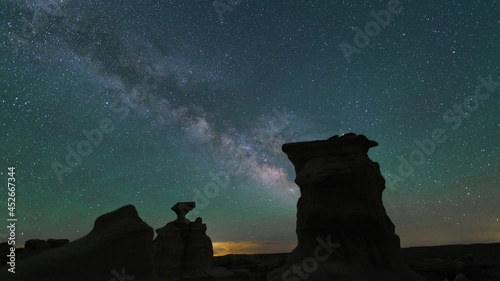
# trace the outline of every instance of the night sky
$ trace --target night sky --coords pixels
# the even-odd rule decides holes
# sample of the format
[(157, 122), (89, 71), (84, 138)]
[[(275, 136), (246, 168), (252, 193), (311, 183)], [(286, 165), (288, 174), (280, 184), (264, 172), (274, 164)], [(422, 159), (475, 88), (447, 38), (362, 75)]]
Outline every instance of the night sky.
[(500, 148), (499, 144), (500, 40), (500, 2), (492, 0), (476, 1), (304, 1), (191, 0), (163, 1), (56, 1), (29, 0), (23, 1), (2, 1), (0, 11), (0, 67), (1, 221), (7, 223), (7, 167), (16, 166), (18, 244), (30, 239), (66, 238), (74, 240), (89, 232), (98, 216), (127, 204), (134, 204), (143, 220), (156, 229), (176, 218), (170, 209), (176, 202), (197, 200), (198, 207), (187, 218), (203, 217), (217, 254), (287, 252), (296, 245), (295, 227), (296, 203), (300, 193), (294, 182), (293, 166), (281, 151), (282, 143), (320, 139), (348, 132), (361, 133), (380, 144), (369, 153), (373, 161), (379, 162), (387, 183), (383, 201), (404, 246), (489, 242), (500, 242)]

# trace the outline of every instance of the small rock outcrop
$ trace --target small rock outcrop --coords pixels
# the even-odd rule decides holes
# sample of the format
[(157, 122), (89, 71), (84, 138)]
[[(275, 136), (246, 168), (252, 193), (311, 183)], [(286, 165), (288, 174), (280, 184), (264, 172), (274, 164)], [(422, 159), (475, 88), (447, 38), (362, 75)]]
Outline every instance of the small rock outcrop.
[(206, 224), (202, 223), (202, 218), (197, 218), (193, 223), (184, 216), (195, 207), (195, 202), (179, 202), (171, 208), (177, 215), (177, 219), (156, 230), (158, 235), (154, 242), (154, 252), (156, 269), (159, 278), (170, 281), (187, 280), (198, 280), (209, 277), (206, 273), (212, 268), (213, 260), (213, 249), (211, 240), (206, 234), (207, 229)]
[(28, 248), (37, 248), (55, 245), (60, 246), (16, 262), (16, 273), (12, 274), (3, 269), (0, 273), (0, 280), (25, 281), (95, 281), (128, 280), (149, 281), (158, 281), (154, 271), (153, 252), (153, 229), (141, 220), (134, 206), (128, 205), (101, 216), (95, 222), (94, 227), (90, 233), (83, 237), (70, 243), (62, 240), (34, 240), (27, 244)]
[(56, 248), (64, 245), (69, 243), (70, 242), (69, 239), (49, 239), (48, 238), (47, 243), (50, 247), (51, 248)]
[(401, 255), (399, 238), (395, 233), (395, 227), (387, 215), (382, 202), (382, 193), (385, 188), (385, 181), (381, 174), (378, 163), (371, 161), (367, 154), (369, 149), (378, 145), (364, 136), (351, 133), (339, 137), (335, 136), (325, 140), (284, 144), (282, 148), (295, 167), (296, 177), (295, 181), (302, 191), (297, 206), (297, 222), (296, 229), (298, 244), (284, 266), (268, 274), (268, 280), (302, 280), (315, 281), (336, 280), (407, 281), (426, 280), (408, 268)]
[(17, 249), (17, 258), (18, 260), (27, 258), (32, 256), (37, 255), (48, 250), (56, 248), (64, 245), (69, 243), (69, 239), (49, 239), (47, 240), (35, 239), (26, 240), (24, 248)]
[(4, 265), (9, 261), (9, 257), (6, 256), (9, 255), (11, 246), (7, 243), (9, 242), (3, 242), (1, 243), (0, 244), (0, 267)]

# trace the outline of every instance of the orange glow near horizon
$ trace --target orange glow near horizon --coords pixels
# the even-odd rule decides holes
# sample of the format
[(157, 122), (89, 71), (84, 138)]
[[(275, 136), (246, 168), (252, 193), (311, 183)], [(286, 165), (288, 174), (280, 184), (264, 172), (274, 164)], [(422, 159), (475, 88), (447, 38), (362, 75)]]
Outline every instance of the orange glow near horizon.
[(296, 243), (286, 242), (270, 242), (238, 241), (232, 241), (228, 242), (213, 242), (214, 256), (222, 256), (230, 254), (257, 254), (280, 253), (286, 253), (291, 252), (296, 245)]
[[(424, 246), (436, 246), (461, 244), (465, 245), (483, 243), (498, 243), (500, 240), (500, 232), (496, 229), (487, 229), (477, 233), (472, 233), (468, 235), (467, 240), (461, 237), (454, 236), (450, 232), (454, 231), (437, 228), (431, 231), (427, 230), (422, 232), (414, 233), (407, 232), (402, 233), (398, 233), (402, 239), (401, 247), (404, 248)], [(252, 241), (219, 241), (213, 243), (214, 256), (222, 256), (232, 254), (262, 254), (289, 253), (294, 249), (297, 244), (296, 242), (288, 242), (262, 241), (258, 242)]]

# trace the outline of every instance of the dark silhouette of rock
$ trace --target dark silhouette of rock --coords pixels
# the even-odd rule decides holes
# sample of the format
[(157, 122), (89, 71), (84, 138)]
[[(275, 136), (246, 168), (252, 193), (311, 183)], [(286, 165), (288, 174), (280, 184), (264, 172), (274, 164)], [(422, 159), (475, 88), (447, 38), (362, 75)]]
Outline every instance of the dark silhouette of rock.
[(232, 254), (220, 257), (214, 257), (214, 263), (218, 269), (223, 268), (228, 270), (235, 274), (235, 276), (227, 277), (233, 280), (245, 280), (262, 281), (266, 280), (266, 275), (269, 271), (277, 268), (283, 265), (285, 262), (287, 254), (259, 254), (255, 255), (239, 254)]
[(167, 280), (188, 280), (193, 279), (202, 280), (209, 277), (206, 273), (212, 268), (213, 262), (213, 251), (211, 239), (206, 234), (206, 224), (202, 223), (201, 218), (197, 218), (193, 223), (184, 216), (195, 207), (195, 202), (179, 202), (171, 208), (177, 215), (177, 219), (156, 230), (158, 235), (154, 242), (154, 249), (155, 263), (159, 278)]
[(69, 243), (70, 242), (69, 239), (48, 239), (47, 242), (51, 249), (52, 248), (56, 248), (64, 245)]
[[(429, 281), (457, 281), (466, 279), (472, 281), (487, 281), (500, 280), (500, 243), (489, 244), (453, 245), (441, 246), (402, 248), (404, 259), (407, 260), (410, 267)], [(265, 273), (283, 265), (285, 261), (290, 254), (286, 253), (280, 254), (257, 254), (253, 255), (235, 254), (214, 257), (214, 272), (213, 277), (217, 276), (216, 280), (246, 280), (244, 275), (240, 274), (240, 270), (245, 269), (249, 271), (252, 275), (250, 280), (255, 281), (262, 281), (266, 280)], [(454, 275), (458, 270), (452, 269), (450, 277), (432, 270), (439, 270), (444, 266), (438, 265), (444, 261), (451, 261), (450, 265), (454, 266), (459, 265), (458, 273)], [(280, 281), (285, 281), (310, 280), (306, 278), (300, 279), (285, 278)], [(371, 279), (359, 279), (365, 281), (371, 281)], [(343, 280), (341, 279), (325, 279), (328, 280)], [(427, 266), (419, 266), (424, 263)]]
[(69, 239), (48, 239), (47, 241), (39, 239), (30, 239), (25, 242), (24, 248), (17, 249), (17, 259), (23, 259), (39, 254), (48, 250), (56, 248), (69, 243)]
[(211, 280), (209, 281), (215, 280), (220, 281), (224, 280), (233, 281), (241, 281), (237, 279), (236, 278), (237, 274), (223, 267), (213, 267), (208, 274), (206, 279), (201, 279), (204, 280)]
[(39, 239), (31, 239), (26, 241), (24, 247), (22, 248), (16, 249), (16, 258), (17, 260), (21, 260), (29, 257), (34, 256), (51, 249), (50, 245), (45, 240)]
[(0, 266), (4, 265), (8, 262), (9, 258), (6, 256), (9, 255), (11, 246), (7, 243), (9, 242), (3, 242), (1, 243), (0, 244)]
[(418, 262), (414, 265), (414, 269), (420, 273), (420, 274), (428, 279), (428, 281), (448, 279), (449, 280), (454, 280), (458, 277), (461, 280), (465, 278), (472, 280), (485, 280), (487, 279), (479, 267), (472, 264), (473, 263), (467, 264), (454, 258), (453, 259), (431, 258), (427, 258), (423, 260)]
[[(128, 205), (101, 216), (95, 222), (94, 227), (90, 233), (82, 238), (72, 242), (25, 259), (18, 261), (15, 274), (8, 273), (6, 269), (2, 268), (0, 274), (0, 280), (25, 281), (97, 281), (124, 280), (147, 281), (158, 281), (154, 271), (153, 252), (153, 229), (140, 219), (134, 206)], [(66, 243), (61, 241), (52, 241), (45, 244), (57, 245)], [(43, 245), (41, 241), (35, 241), (32, 245)]]
[(24, 246), (25, 252), (36, 252), (43, 251), (49, 249), (50, 249), (50, 245), (47, 242), (47, 241), (39, 239), (30, 239), (32, 240), (27, 240), (25, 243), (25, 248)]
[(380, 172), (378, 163), (371, 161), (367, 154), (369, 148), (379, 145), (364, 136), (350, 133), (340, 137), (335, 136), (325, 140), (284, 144), (282, 148), (295, 167), (296, 177), (295, 182), (300, 186), (301, 196), (297, 205), (297, 222), (296, 229), (298, 244), (283, 267), (270, 273), (267, 280), (303, 280), (314, 281), (337, 280), (405, 281), (424, 280), (421, 276), (410, 270), (404, 262), (400, 251), (400, 239), (395, 233), (395, 227), (387, 215), (382, 202), (382, 193), (385, 188), (385, 181)]
[(195, 208), (196, 205), (195, 202), (178, 202), (170, 209), (175, 212), (177, 216), (177, 220), (176, 221), (180, 223), (188, 224), (191, 222), (184, 216), (186, 216), (188, 212)]
[(442, 281), (445, 279), (452, 281), (457, 278), (456, 276), (462, 275), (470, 280), (479, 281), (500, 280), (500, 243), (492, 244), (451, 245), (442, 246), (424, 247), (416, 247), (403, 249), (405, 258), (413, 269), (424, 277), (429, 281)]

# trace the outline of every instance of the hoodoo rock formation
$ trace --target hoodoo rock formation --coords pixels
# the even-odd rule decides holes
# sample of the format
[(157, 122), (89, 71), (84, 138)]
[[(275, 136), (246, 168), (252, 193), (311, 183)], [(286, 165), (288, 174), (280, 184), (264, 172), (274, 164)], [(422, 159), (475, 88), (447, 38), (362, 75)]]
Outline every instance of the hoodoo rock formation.
[(169, 281), (188, 280), (202, 280), (207, 277), (206, 272), (212, 268), (213, 260), (213, 251), (211, 239), (206, 234), (207, 227), (199, 217), (193, 223), (184, 216), (195, 207), (195, 202), (179, 202), (171, 208), (177, 215), (177, 219), (169, 223), (156, 231), (158, 235), (154, 242), (154, 252), (155, 256), (156, 270), (160, 279)]
[[(139, 217), (135, 207), (131, 205), (127, 205), (97, 218), (91, 232), (85, 236), (72, 242), (65, 239), (50, 239), (46, 241), (38, 239), (28, 240), (16, 265), (16, 273), (12, 274), (2, 267), (8, 261), (3, 259), (0, 268), (0, 280), (25, 281), (86, 281), (135, 280), (139, 281), (202, 280), (218, 281), (227, 279), (219, 278), (226, 273), (234, 277), (235, 273), (223, 268), (212, 268), (213, 260), (213, 251), (211, 239), (206, 235), (207, 226), (198, 217), (193, 223), (184, 216), (195, 207), (195, 202), (181, 202), (176, 204), (171, 208), (177, 215), (176, 219), (157, 231), (158, 235), (153, 242), (153, 229)], [(7, 255), (9, 248), (8, 243), (0, 243), (0, 252)]]
[(101, 216), (95, 222), (94, 227), (90, 233), (83, 237), (70, 243), (63, 240), (50, 240), (46, 242), (42, 240), (34, 240), (30, 243), (32, 248), (39, 248), (46, 243), (53, 248), (23, 259), (16, 263), (16, 273), (12, 274), (2, 268), (0, 275), (0, 280), (25, 281), (97, 281), (124, 280), (153, 281), (157, 281), (153, 260), (153, 229), (140, 218), (134, 206), (128, 205)]
[(401, 255), (399, 238), (395, 233), (395, 226), (387, 215), (382, 202), (382, 193), (385, 188), (385, 181), (381, 174), (378, 163), (371, 161), (367, 154), (369, 149), (378, 145), (364, 136), (351, 133), (339, 137), (334, 136), (326, 140), (284, 144), (282, 148), (295, 167), (296, 177), (295, 181), (302, 191), (297, 206), (297, 220), (296, 229), (298, 244), (284, 266), (270, 273), (267, 278), (272, 281), (295, 280), (322, 281), (330, 280), (355, 281), (361, 280), (382, 281), (417, 281), (426, 280), (408, 268)]

